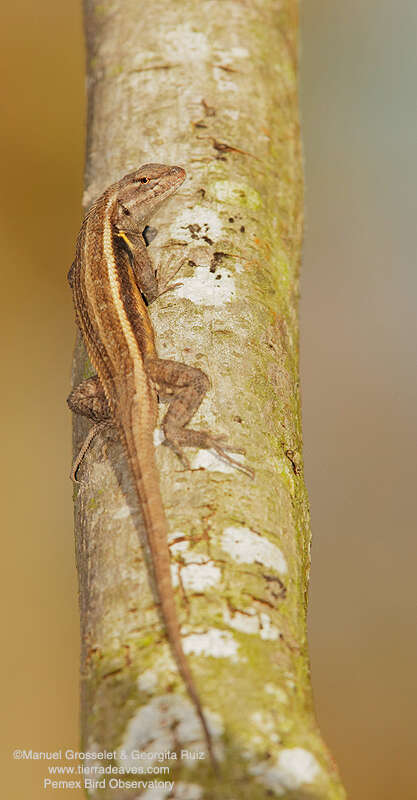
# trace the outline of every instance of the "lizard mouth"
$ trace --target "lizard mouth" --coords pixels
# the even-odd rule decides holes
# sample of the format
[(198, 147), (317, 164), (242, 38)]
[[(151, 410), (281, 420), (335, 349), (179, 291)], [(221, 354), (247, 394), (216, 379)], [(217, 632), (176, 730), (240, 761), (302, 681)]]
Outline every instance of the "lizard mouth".
[[(168, 197), (175, 193), (184, 181), (186, 177), (186, 173), (184, 169), (178, 166), (174, 166), (170, 168), (168, 173), (163, 181), (160, 180), (155, 182), (155, 190), (155, 194), (159, 194), (161, 203)], [(161, 190), (161, 189), (166, 181), (166, 187)]]
[(170, 178), (172, 181), (172, 177), (175, 177), (175, 186), (170, 186), (170, 193), (177, 190), (184, 181), (186, 177), (186, 172), (182, 167), (174, 166), (170, 168)]
[(177, 166), (174, 166), (170, 168), (170, 174), (173, 175), (177, 176), (180, 183), (181, 183), (185, 180), (186, 174), (185, 170), (181, 167)]

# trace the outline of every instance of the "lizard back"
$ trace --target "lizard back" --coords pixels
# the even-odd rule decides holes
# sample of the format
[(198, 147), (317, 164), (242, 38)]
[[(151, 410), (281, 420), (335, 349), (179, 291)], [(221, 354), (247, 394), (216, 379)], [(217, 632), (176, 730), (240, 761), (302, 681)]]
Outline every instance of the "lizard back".
[(171, 577), (170, 556), (167, 540), (168, 529), (161, 494), (153, 441), (153, 435), (157, 418), (157, 393), (145, 370), (144, 359), (156, 357), (154, 333), (146, 305), (136, 281), (128, 254), (112, 222), (112, 214), (125, 176), (123, 180), (110, 187), (91, 207), (84, 220), (77, 241), (76, 256), (71, 273), (71, 282), (77, 319), (90, 359), (96, 370), (128, 458), (144, 520), (146, 535), (151, 557), (156, 589), (160, 601), (161, 613), (179, 670), (201, 721), (211, 759), (215, 765), (210, 734), (188, 662), (183, 651)]

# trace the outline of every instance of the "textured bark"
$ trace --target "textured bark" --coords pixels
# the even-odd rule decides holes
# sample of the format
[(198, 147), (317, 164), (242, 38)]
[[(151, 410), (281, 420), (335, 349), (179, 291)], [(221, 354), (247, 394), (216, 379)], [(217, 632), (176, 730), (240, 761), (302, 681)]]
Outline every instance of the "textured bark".
[[(89, 793), (106, 798), (264, 798), (344, 798), (333, 762), (317, 730), (312, 704), (306, 637), (306, 614), (310, 537), (308, 507), (302, 467), (298, 367), (297, 295), (302, 229), (302, 170), (297, 101), (297, 3), (292, 0), (212, 0), (140, 3), (135, 0), (85, 1), (88, 56), (88, 131), (85, 207), (110, 183), (138, 165), (151, 161), (185, 166), (188, 178), (182, 189), (153, 223), (159, 232), (148, 251), (165, 277), (186, 254), (189, 260), (178, 275), (183, 287), (162, 297), (150, 307), (160, 355), (200, 367), (210, 376), (211, 388), (192, 425), (227, 435), (228, 443), (246, 450), (246, 463), (257, 471), (254, 482), (207, 453), (190, 453), (191, 470), (185, 470), (171, 450), (157, 446), (163, 496), (169, 522), (172, 565), (184, 642), (223, 766), (220, 778), (213, 775), (208, 761), (189, 757), (168, 761), (172, 774), (144, 779), (175, 780), (173, 791), (110, 786)], [(125, 751), (127, 759), (116, 754), (110, 763), (137, 769), (142, 763), (130, 751), (204, 751), (200, 727), (172, 659), (149, 579), (141, 518), (121, 444), (104, 435), (97, 437), (84, 462), (74, 497), (82, 632), (82, 722), (84, 751)], [(76, 342), (74, 384), (92, 373), (82, 342)], [(89, 425), (74, 419), (75, 452)]]

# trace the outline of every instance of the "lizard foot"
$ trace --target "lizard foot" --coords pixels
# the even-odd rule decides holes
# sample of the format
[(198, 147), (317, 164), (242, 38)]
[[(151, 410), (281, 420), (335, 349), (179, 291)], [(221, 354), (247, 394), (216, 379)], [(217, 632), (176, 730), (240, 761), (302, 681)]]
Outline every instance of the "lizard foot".
[(170, 439), (165, 438), (162, 443), (165, 446), (170, 447), (177, 456), (184, 468), (191, 471), (191, 466), (189, 461), (185, 455), (183, 449), (174, 441)]
[(79, 483), (76, 476), (79, 468), (93, 440), (99, 432), (104, 430), (112, 426), (112, 420), (105, 420), (97, 423), (90, 429), (73, 464), (70, 475), (70, 479), (75, 483)]

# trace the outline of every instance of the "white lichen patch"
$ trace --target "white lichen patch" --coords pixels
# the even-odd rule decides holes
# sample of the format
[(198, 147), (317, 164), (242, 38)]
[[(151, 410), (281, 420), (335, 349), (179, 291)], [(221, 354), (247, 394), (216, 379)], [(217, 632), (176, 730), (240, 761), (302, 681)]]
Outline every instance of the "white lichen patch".
[[(133, 756), (134, 752), (139, 750), (146, 754), (146, 765), (153, 765), (158, 759), (159, 752), (172, 752), (178, 745), (188, 748), (196, 748), (200, 751), (205, 751), (205, 746), (201, 723), (193, 705), (187, 698), (172, 694), (166, 694), (152, 699), (147, 705), (141, 707), (129, 722), (124, 739), (121, 745), (120, 749), (126, 753), (127, 758), (120, 761), (120, 765), (126, 770), (136, 768), (138, 762)], [(211, 728), (210, 715), (205, 712), (207, 723), (212, 733), (215, 734), (215, 730)]]
[(191, 634), (183, 638), (183, 648), (186, 655), (191, 654), (215, 657), (216, 658), (228, 658), (234, 661), (238, 661), (238, 652), (239, 646), (231, 633), (221, 630), (213, 628), (202, 634)]
[(300, 747), (282, 749), (277, 758), (273, 764), (268, 761), (254, 767), (251, 771), (263, 785), (272, 790), (276, 795), (281, 796), (287, 792), (297, 790), (306, 784), (311, 784), (319, 774), (321, 770), (320, 766), (312, 753)]
[(141, 674), (137, 680), (137, 684), (140, 691), (152, 693), (154, 692), (158, 684), (158, 678), (156, 673), (154, 670), (148, 669)]
[(261, 625), (260, 633), (261, 639), (266, 640), (277, 640), (279, 637), (279, 630), (272, 623), (269, 615), (265, 613), (260, 613), (260, 627)]
[(217, 269), (215, 273), (210, 272), (206, 267), (197, 266), (192, 276), (181, 278), (181, 285), (175, 291), (176, 296), (189, 300), (197, 305), (216, 306), (222, 306), (232, 301), (236, 295), (235, 281), (232, 275), (226, 269)]
[(279, 548), (267, 539), (244, 527), (227, 527), (223, 533), (221, 543), (222, 548), (236, 561), (240, 563), (259, 563), (282, 574), (287, 573), (287, 564), (282, 552)]
[(214, 585), (218, 584), (221, 578), (221, 571), (208, 556), (203, 553), (196, 553), (190, 550), (187, 542), (178, 542), (170, 546), (171, 553), (178, 555), (183, 563), (171, 563), (171, 576), (174, 587), (178, 586), (181, 580), (183, 586), (190, 591), (201, 591)]
[(175, 239), (184, 240), (194, 245), (200, 238), (205, 245), (207, 240), (202, 237), (207, 237), (215, 241), (219, 239), (222, 233), (223, 225), (221, 218), (214, 210), (203, 205), (198, 205), (185, 209), (177, 215), (175, 220), (170, 227), (170, 235)]
[(171, 563), (170, 568), (172, 585), (174, 589), (178, 587), (180, 582), (179, 577), (179, 564), (177, 563)]
[(225, 608), (223, 614), (223, 618), (226, 624), (239, 631), (251, 635), (259, 633), (259, 619), (256, 610), (249, 610), (245, 613), (240, 612), (238, 611), (232, 614), (228, 608)]
[(221, 581), (221, 570), (211, 561), (201, 564), (192, 563), (180, 568), (180, 572), (181, 580), (185, 589), (198, 592), (216, 585)]
[[(204, 469), (213, 472), (221, 472), (227, 474), (234, 473), (238, 468), (224, 460), (213, 450), (206, 450), (200, 449), (191, 460), (191, 469)], [(235, 453), (231, 453), (232, 457), (241, 464), (244, 464), (246, 458), (241, 454)]]
[[(177, 552), (181, 557), (181, 561), (187, 563), (200, 564), (204, 564), (213, 563), (205, 553), (197, 552), (189, 548), (189, 543), (185, 541), (186, 542), (179, 542), (171, 546), (170, 547), (171, 552)], [(186, 547), (182, 547), (185, 543)]]
[(240, 631), (252, 635), (258, 633), (263, 640), (277, 640), (279, 637), (279, 630), (273, 625), (269, 616), (263, 612), (259, 614), (253, 609), (244, 613), (237, 611), (232, 614), (227, 607), (223, 613), (224, 621), (233, 628)]
[(256, 210), (262, 207), (263, 203), (261, 197), (258, 192), (246, 184), (227, 180), (219, 180), (212, 182), (209, 188), (211, 194), (218, 202), (225, 203), (229, 205), (237, 205), (245, 207), (251, 210)]
[(190, 548), (188, 541), (184, 539), (180, 541), (174, 541), (171, 545), (171, 541), (177, 537), (178, 533), (173, 533), (168, 535), (168, 542), (170, 547), (170, 551), (173, 555), (180, 554), (185, 558)]
[(164, 47), (164, 53), (167, 59), (177, 59), (182, 63), (187, 62), (197, 62), (198, 65), (208, 59), (211, 52), (211, 46), (205, 33), (201, 31), (196, 31), (190, 23), (177, 24), (172, 30), (167, 32), (163, 37)]
[(292, 778), (294, 788), (298, 788), (300, 785), (313, 782), (319, 773), (321, 768), (313, 754), (303, 748), (297, 747), (295, 748), (288, 748), (281, 751), (278, 761), (279, 767), (284, 771)]

